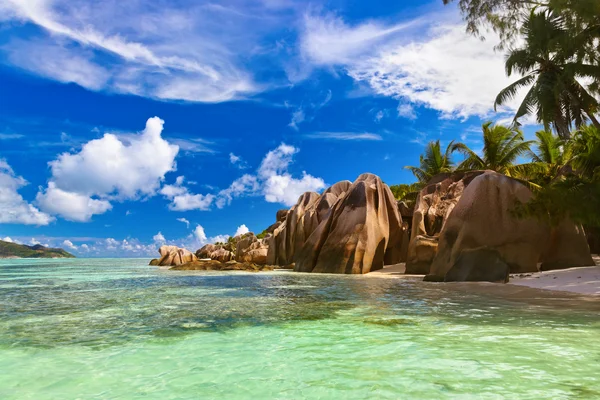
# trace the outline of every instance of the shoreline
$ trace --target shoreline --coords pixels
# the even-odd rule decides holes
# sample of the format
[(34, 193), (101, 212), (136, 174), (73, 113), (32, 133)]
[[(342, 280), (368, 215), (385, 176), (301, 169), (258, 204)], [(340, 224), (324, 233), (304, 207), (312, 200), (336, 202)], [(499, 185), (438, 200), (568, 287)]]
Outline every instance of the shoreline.
[[(511, 274), (509, 283), (505, 284), (514, 287), (524, 287), (546, 291), (565, 292), (597, 297), (600, 296), (600, 255), (594, 255), (595, 266), (579, 267), (567, 269), (542, 272), (517, 274)], [(388, 278), (414, 280), (421, 280), (425, 275), (404, 275), (405, 263), (387, 266), (380, 270), (371, 272), (363, 276), (371, 278)]]

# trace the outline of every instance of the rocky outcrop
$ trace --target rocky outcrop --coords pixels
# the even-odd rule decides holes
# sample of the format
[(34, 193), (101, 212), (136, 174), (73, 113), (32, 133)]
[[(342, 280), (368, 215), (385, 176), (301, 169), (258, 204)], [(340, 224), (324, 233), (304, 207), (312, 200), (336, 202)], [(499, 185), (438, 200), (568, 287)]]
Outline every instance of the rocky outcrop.
[(444, 278), (444, 282), (459, 282), (463, 281), (468, 282), (478, 282), (483, 281), (497, 283), (507, 283), (509, 279), (510, 267), (502, 258), (499, 252), (493, 249), (480, 248), (472, 250), (466, 250), (462, 252), (454, 264), (446, 274)]
[(176, 246), (168, 246), (166, 245), (159, 248), (160, 258), (151, 261), (149, 265), (162, 266), (178, 266), (190, 262), (197, 261), (197, 256), (185, 249), (180, 248)]
[(251, 263), (240, 263), (236, 261), (231, 261), (224, 263), (214, 260), (198, 260), (170, 268), (170, 270), (183, 271), (247, 271), (252, 272), (271, 271), (275, 268), (271, 266), (258, 265)]
[(431, 264), (428, 280), (480, 280), (501, 281), (507, 265), (509, 273), (538, 272), (538, 263), (571, 267), (585, 265), (591, 258), (584, 235), (571, 223), (566, 222), (555, 229), (533, 218), (518, 218), (513, 215), (514, 206), (519, 202), (525, 203), (534, 196), (527, 187), (518, 181), (494, 172), (488, 171), (473, 178), (446, 216), (442, 223), (437, 252)]
[(584, 266), (591, 266), (595, 265), (583, 227), (575, 225), (572, 221), (564, 220), (558, 226), (551, 228), (550, 241), (540, 267), (541, 271), (545, 271), (561, 269)]
[(295, 253), (295, 271), (306, 272), (363, 274), (383, 268), (384, 264), (396, 264), (402, 261), (402, 243), (404, 234), (397, 204), (388, 186), (383, 183), (379, 177), (371, 174), (363, 174), (350, 186), (344, 183), (325, 192), (316, 203), (314, 209), (320, 222), (301, 249)]
[(230, 245), (212, 244), (208, 244), (197, 250), (196, 254), (197, 258), (202, 259), (209, 259), (216, 260), (222, 262), (227, 262), (235, 259), (235, 255), (233, 249)]
[(240, 237), (236, 237), (237, 241), (236, 246), (235, 261), (242, 263), (249, 263), (263, 265), (267, 264), (267, 260), (268, 248), (266, 244), (263, 240), (257, 238), (254, 234), (250, 232)]
[[(272, 236), (266, 239), (266, 244), (268, 248), (267, 264), (278, 265), (285, 266), (295, 262), (296, 256), (302, 249), (308, 238), (326, 217), (337, 200), (344, 195), (352, 183), (348, 181), (341, 181), (327, 189), (324, 193), (320, 195), (314, 192), (307, 192), (300, 196), (298, 201), (287, 213), (284, 221), (274, 232)], [(279, 210), (277, 218), (284, 214)]]
[(464, 190), (474, 178), (484, 173), (483, 170), (464, 173), (441, 174), (433, 178), (426, 187), (419, 192), (412, 215), (413, 215), (406, 267), (406, 274), (427, 274), (437, 252), (439, 237), (445, 221), (458, 202)]

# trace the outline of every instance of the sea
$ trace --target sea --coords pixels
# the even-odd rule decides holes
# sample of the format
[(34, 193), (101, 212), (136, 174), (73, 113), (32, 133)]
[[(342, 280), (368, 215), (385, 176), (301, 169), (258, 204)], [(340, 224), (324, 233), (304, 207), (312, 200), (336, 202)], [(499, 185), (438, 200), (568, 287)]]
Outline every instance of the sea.
[(490, 284), (442, 284), (390, 278), (309, 274), (279, 271), (265, 273), (170, 271), (148, 266), (148, 259), (77, 259), (42, 260), (20, 259), (0, 260), (0, 399), (259, 399), (600, 399), (600, 301), (577, 296)]

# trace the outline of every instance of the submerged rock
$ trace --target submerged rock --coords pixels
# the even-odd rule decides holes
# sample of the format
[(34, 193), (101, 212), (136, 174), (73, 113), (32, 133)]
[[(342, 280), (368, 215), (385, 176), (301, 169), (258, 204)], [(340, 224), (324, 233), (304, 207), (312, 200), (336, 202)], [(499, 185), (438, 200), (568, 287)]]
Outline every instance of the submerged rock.
[(214, 260), (196, 260), (188, 263), (170, 268), (170, 270), (183, 271), (195, 270), (204, 271), (248, 271), (253, 272), (268, 271), (272, 271), (274, 268), (270, 266), (259, 265), (251, 263), (240, 263), (236, 261), (230, 261), (225, 263)]

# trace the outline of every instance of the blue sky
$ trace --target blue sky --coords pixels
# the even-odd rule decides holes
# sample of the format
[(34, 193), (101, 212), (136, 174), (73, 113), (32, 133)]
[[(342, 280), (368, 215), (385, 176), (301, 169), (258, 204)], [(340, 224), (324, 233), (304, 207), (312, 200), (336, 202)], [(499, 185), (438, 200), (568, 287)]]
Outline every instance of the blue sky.
[(163, 243), (182, 245), (193, 250), (210, 241), (248, 230), (260, 232), (273, 222), (278, 209), (289, 208), (303, 191), (322, 189), (342, 179), (353, 180), (364, 171), (378, 174), (388, 185), (415, 181), (403, 167), (416, 164), (427, 140), (461, 140), (475, 149), (481, 148), (479, 134), (482, 120), (507, 121), (516, 102), (495, 113), (492, 106), (496, 93), (514, 79), (505, 77), (502, 54), (493, 52), (493, 37), (484, 42), (467, 35), (455, 5), (444, 7), (441, 1), (224, 1), (220, 2), (143, 0), (90, 2), (83, 0), (0, 0), (0, 239), (61, 246), (81, 256), (150, 256)]

